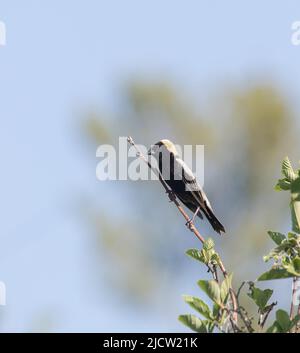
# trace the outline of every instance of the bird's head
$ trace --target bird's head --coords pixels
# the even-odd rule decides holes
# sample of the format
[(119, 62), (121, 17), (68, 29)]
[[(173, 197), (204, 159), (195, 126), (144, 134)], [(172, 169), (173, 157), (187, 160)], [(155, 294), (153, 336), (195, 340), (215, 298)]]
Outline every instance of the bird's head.
[(166, 152), (171, 153), (173, 153), (176, 157), (178, 154), (178, 153), (175, 146), (171, 141), (166, 139), (162, 139), (151, 147), (148, 151), (148, 155), (150, 155), (157, 156), (159, 152), (162, 153)]

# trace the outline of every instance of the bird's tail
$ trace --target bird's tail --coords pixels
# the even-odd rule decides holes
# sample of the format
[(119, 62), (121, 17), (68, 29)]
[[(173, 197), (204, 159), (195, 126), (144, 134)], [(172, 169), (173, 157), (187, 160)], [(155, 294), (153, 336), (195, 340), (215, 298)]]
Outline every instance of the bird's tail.
[(206, 207), (206, 216), (208, 220), (213, 228), (217, 233), (221, 234), (221, 232), (224, 232), (225, 234), (225, 229), (224, 227), (214, 214), (211, 208), (210, 207)]

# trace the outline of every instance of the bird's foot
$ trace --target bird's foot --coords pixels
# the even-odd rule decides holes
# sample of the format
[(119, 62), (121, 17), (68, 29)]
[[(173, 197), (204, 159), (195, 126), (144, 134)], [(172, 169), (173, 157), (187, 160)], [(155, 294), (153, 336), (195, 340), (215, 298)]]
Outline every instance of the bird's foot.
[(193, 223), (195, 219), (195, 218), (200, 210), (200, 206), (199, 208), (198, 206), (192, 218)]
[(168, 194), (168, 195), (170, 202), (174, 202), (176, 200), (176, 196), (174, 192), (171, 190), (169, 190), (165, 192)]
[(195, 218), (197, 215), (200, 209), (200, 208), (199, 206), (196, 210), (196, 211), (193, 215), (193, 217), (189, 219), (186, 223), (186, 225), (191, 231), (194, 226), (194, 222)]
[(193, 219), (189, 219), (185, 224), (190, 230), (194, 227)]

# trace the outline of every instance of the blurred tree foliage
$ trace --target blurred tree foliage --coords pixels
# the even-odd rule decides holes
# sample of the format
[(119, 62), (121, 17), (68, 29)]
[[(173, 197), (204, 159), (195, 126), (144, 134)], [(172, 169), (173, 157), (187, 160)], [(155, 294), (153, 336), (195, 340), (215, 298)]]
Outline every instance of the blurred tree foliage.
[[(251, 279), (260, 271), (261, 257), (268, 247), (267, 239), (264, 235), (268, 229), (281, 229), (287, 214), (284, 201), (273, 192), (271, 186), (278, 176), (278, 162), (286, 155), (295, 156), (300, 144), (296, 139), (297, 124), (286, 98), (274, 85), (265, 82), (240, 87), (225, 92), (220, 97), (211, 99), (206, 103), (211, 108), (208, 113), (183, 91), (165, 82), (137, 82), (126, 85), (116, 101), (118, 107), (116, 113), (108, 119), (100, 112), (92, 112), (84, 121), (84, 127), (91, 144), (93, 154), (99, 144), (110, 143), (118, 146), (118, 137), (131, 135), (136, 142), (149, 146), (163, 138), (168, 138), (177, 144), (205, 144), (205, 189), (217, 214), (228, 232), (220, 239), (203, 220), (196, 224), (204, 236), (214, 236), (218, 250), (225, 260), (228, 269), (235, 268), (235, 280)], [(166, 274), (174, 278), (185, 275), (190, 265), (182, 254), (183, 250), (194, 246), (197, 241), (185, 228), (176, 208), (169, 206), (160, 184), (155, 182), (112, 181), (108, 182), (97, 182), (97, 193), (91, 197), (88, 218), (93, 224), (103, 263), (107, 264), (107, 278), (123, 297), (126, 292), (134, 303), (152, 301), (164, 290)]]
[[(229, 275), (221, 271), (225, 279), (221, 282), (218, 276), (214, 275), (212, 280), (198, 280), (198, 286), (214, 304), (211, 308), (200, 298), (185, 294), (184, 299), (197, 313), (200, 317), (192, 314), (180, 315), (179, 320), (185, 325), (197, 332), (235, 332), (300, 333), (300, 307), (297, 290), (299, 286), (300, 271), (300, 169), (294, 169), (288, 157), (283, 160), (281, 169), (282, 175), (275, 186), (276, 191), (288, 191), (290, 195), (289, 207), (291, 211), (292, 230), (286, 234), (279, 232), (269, 231), (268, 234), (276, 246), (263, 258), (265, 262), (273, 261), (269, 270), (260, 275), (255, 283), (251, 281), (242, 282), (237, 291), (231, 291), (232, 285), (232, 274)], [(277, 305), (277, 301), (269, 302), (273, 294), (273, 290), (269, 289), (262, 290), (257, 286), (260, 281), (286, 280), (288, 278), (293, 278), (290, 299), (290, 308), (289, 313), (281, 309), (277, 309), (274, 323), (270, 324), (267, 320)], [(203, 242), (202, 250), (188, 249), (187, 255), (201, 263), (212, 268), (220, 265), (220, 258), (214, 248), (214, 241), (210, 237)], [(256, 307), (255, 312), (248, 313), (240, 304), (242, 290), (246, 283), (248, 287), (247, 297), (251, 298)]]

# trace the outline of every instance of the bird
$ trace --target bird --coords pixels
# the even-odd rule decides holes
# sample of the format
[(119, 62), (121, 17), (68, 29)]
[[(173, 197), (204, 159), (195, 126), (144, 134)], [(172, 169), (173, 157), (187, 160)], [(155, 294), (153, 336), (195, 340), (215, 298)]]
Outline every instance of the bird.
[(152, 145), (147, 154), (153, 163), (152, 155), (153, 156), (159, 171), (160, 176), (166, 183), (170, 189), (186, 207), (194, 213), (192, 218), (187, 223), (191, 224), (197, 216), (203, 219), (203, 213), (215, 231), (221, 235), (221, 232), (225, 233), (225, 228), (215, 215), (211, 205), (206, 195), (202, 189), (192, 171), (180, 157), (174, 144), (169, 139), (163, 139)]

